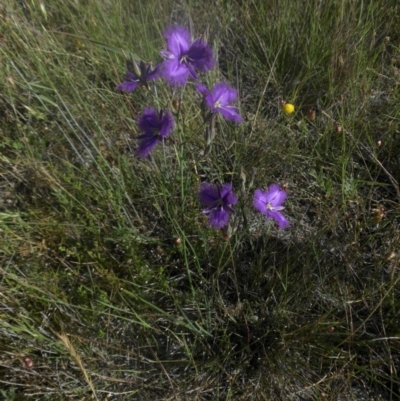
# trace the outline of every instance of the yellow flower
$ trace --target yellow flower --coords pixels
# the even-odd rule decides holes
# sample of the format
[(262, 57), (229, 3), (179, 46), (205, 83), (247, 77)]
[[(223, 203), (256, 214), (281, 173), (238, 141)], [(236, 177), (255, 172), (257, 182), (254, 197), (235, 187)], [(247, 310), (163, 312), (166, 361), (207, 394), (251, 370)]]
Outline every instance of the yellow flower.
[(282, 110), (285, 114), (289, 114), (293, 113), (295, 109), (294, 105), (289, 103), (286, 103), (282, 105)]

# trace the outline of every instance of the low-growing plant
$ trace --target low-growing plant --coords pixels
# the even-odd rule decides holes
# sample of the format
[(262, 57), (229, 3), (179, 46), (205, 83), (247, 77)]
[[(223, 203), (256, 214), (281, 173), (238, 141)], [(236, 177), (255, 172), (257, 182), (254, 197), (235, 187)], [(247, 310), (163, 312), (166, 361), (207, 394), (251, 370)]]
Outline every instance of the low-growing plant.
[(399, 304), (399, 175), (398, 151), (399, 8), (396, 2), (335, 1), (323, 2), (203, 1), (65, 2), (7, 1), (0, 6), (0, 80), (3, 84), (0, 96), (0, 341), (0, 397), (11, 399), (261, 400), (398, 399), (399, 392), (398, 308)]

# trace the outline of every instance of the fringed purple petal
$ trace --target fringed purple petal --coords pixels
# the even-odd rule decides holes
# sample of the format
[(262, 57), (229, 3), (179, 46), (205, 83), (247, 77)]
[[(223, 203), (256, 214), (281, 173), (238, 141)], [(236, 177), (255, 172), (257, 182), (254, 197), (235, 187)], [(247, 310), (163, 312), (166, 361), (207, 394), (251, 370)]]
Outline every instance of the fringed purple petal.
[(135, 151), (135, 155), (143, 159), (149, 156), (149, 155), (161, 139), (158, 135), (145, 134), (141, 136), (140, 135), (141, 140), (138, 147)]
[[(279, 191), (275, 199), (272, 203), (272, 205), (276, 207), (279, 206), (280, 206), (285, 202), (287, 195), (286, 191), (282, 190), (278, 185), (279, 189)], [(276, 186), (277, 186), (277, 184), (273, 184), (272, 186), (271, 184), (270, 190), (273, 185)]]
[(228, 225), (229, 219), (229, 213), (227, 212), (223, 209), (219, 207), (210, 212), (209, 217), (209, 223), (211, 227), (219, 229), (224, 227)]
[(284, 202), (286, 198), (286, 192), (280, 188), (281, 187), (277, 184), (271, 184), (266, 193), (266, 203), (271, 203), (271, 206), (275, 207), (277, 206), (281, 206)]
[(213, 51), (210, 46), (205, 43), (201, 38), (197, 38), (192, 44), (189, 49), (187, 54), (188, 58), (195, 69), (200, 71), (205, 72), (212, 70), (215, 66), (215, 61)]
[(229, 120), (234, 122), (239, 123), (243, 120), (241, 116), (238, 112), (238, 108), (233, 106), (226, 106), (224, 107), (219, 107), (214, 109), (221, 114), (226, 120)]
[(218, 204), (220, 197), (220, 195), (218, 189), (213, 185), (205, 182), (200, 185), (200, 189), (198, 195), (200, 203), (206, 206), (214, 207)]
[(139, 77), (134, 73), (130, 71), (127, 71), (124, 78), (124, 81), (130, 81), (135, 82), (139, 81)]
[(117, 86), (117, 90), (123, 90), (127, 92), (131, 92), (135, 90), (139, 84), (140, 83), (140, 79), (133, 73), (129, 71), (127, 71), (124, 77), (124, 81), (120, 84)]
[(220, 191), (220, 195), (224, 204), (229, 205), (234, 205), (236, 204), (238, 200), (236, 196), (232, 191), (232, 184), (223, 184)]
[(203, 95), (205, 95), (209, 93), (210, 93), (210, 92), (205, 85), (198, 83), (196, 83), (195, 86), (199, 93)]
[(198, 77), (195, 71), (195, 69), (194, 67), (191, 63), (187, 63), (186, 65), (188, 69), (190, 77), (191, 76), (196, 82), (198, 79)]
[(280, 229), (283, 229), (289, 227), (290, 225), (289, 221), (279, 212), (275, 211), (271, 211), (267, 210), (266, 216), (268, 217), (266, 218), (271, 218), (275, 220), (277, 223)]
[(254, 208), (258, 211), (263, 214), (266, 214), (266, 203), (267, 205), (265, 194), (264, 192), (258, 189), (254, 192), (253, 204)]
[(165, 31), (164, 35), (167, 40), (167, 44), (168, 50), (174, 54), (178, 58), (180, 58), (182, 54), (187, 52), (189, 50), (190, 42), (190, 35), (189, 31), (185, 28), (181, 26), (174, 27), (170, 27)]
[(130, 92), (134, 91), (139, 85), (139, 80), (137, 81), (125, 81), (123, 82), (117, 86), (117, 90), (121, 91)]
[(165, 60), (160, 68), (161, 70), (161, 75), (170, 85), (175, 86), (181, 86), (185, 85), (189, 77), (190, 71), (185, 63), (181, 63), (176, 59), (171, 60)]
[(147, 108), (143, 110), (143, 112), (138, 121), (138, 125), (140, 130), (145, 133), (154, 133), (159, 130), (159, 113), (153, 108)]
[(212, 95), (210, 91), (208, 91), (204, 96), (204, 101), (207, 106), (213, 113), (217, 112), (217, 111), (214, 106), (214, 100)]
[(203, 95), (205, 104), (206, 104), (208, 108), (212, 109), (214, 107), (214, 103), (213, 98), (210, 91), (209, 90), (205, 85), (198, 83), (195, 84), (195, 85), (199, 93)]
[(153, 80), (157, 80), (159, 78), (160, 74), (159, 72), (160, 64), (159, 64), (157, 65), (156, 65), (153, 71), (148, 70), (148, 72), (146, 78), (147, 81)]
[(173, 130), (175, 125), (175, 121), (171, 111), (166, 111), (163, 115), (161, 119), (160, 124), (161, 129), (160, 130), (160, 134), (161, 138), (164, 138), (171, 134)]

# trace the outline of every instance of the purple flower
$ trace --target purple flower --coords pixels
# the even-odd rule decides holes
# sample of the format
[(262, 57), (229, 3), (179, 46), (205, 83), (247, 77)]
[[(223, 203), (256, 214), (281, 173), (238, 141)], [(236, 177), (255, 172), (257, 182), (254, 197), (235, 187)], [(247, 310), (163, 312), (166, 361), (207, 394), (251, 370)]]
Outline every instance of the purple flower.
[(260, 212), (265, 215), (267, 219), (270, 218), (274, 219), (278, 224), (279, 228), (283, 229), (290, 225), (287, 219), (280, 213), (284, 208), (282, 205), (287, 197), (286, 191), (280, 188), (278, 184), (272, 184), (268, 189), (268, 190), (264, 192), (258, 189), (254, 192), (253, 207)]
[(235, 213), (231, 206), (237, 204), (237, 197), (232, 191), (232, 184), (222, 184), (213, 185), (209, 183), (202, 183), (198, 194), (200, 202), (207, 207), (202, 213), (209, 214), (209, 223), (212, 228), (222, 228), (228, 225), (230, 213)]
[(242, 118), (238, 112), (238, 108), (231, 105), (237, 98), (237, 90), (231, 87), (227, 84), (223, 82), (216, 84), (211, 91), (201, 84), (196, 85), (197, 89), (200, 93), (204, 95), (204, 99), (205, 103), (210, 109), (212, 113), (220, 113), (225, 119), (233, 121), (239, 124), (242, 120)]
[(190, 76), (197, 81), (197, 76), (196, 71), (205, 72), (210, 70), (215, 67), (215, 62), (212, 49), (201, 38), (197, 38), (194, 42), (190, 43), (190, 35), (188, 30), (180, 26), (175, 27), (170, 27), (165, 31), (164, 35), (167, 40), (167, 46), (168, 50), (161, 51), (161, 54), (165, 59), (161, 66), (161, 74), (165, 80), (173, 86), (181, 86), (185, 85)]
[(163, 111), (158, 112), (152, 108), (146, 108), (138, 121), (138, 127), (144, 133), (138, 137), (141, 141), (135, 152), (135, 154), (141, 158), (146, 158), (159, 142), (172, 133), (175, 123), (174, 119), (170, 111), (163, 112)]
[(135, 61), (128, 61), (127, 63), (128, 71), (126, 72), (124, 80), (121, 84), (117, 86), (117, 90), (123, 90), (127, 92), (131, 92), (135, 90), (139, 85), (143, 85), (147, 87), (147, 82), (151, 80), (156, 80), (159, 76), (158, 65), (153, 71), (151, 65), (147, 64), (142, 61), (140, 61), (139, 67)]

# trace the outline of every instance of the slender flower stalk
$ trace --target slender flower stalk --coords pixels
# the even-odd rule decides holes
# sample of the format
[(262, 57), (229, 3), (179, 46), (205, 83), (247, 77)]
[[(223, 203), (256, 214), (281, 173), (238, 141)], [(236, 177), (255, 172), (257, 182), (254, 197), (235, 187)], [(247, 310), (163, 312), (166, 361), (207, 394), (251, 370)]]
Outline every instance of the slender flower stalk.
[(258, 189), (254, 192), (253, 207), (261, 213), (265, 215), (267, 219), (274, 219), (277, 223), (280, 229), (285, 229), (283, 228), (289, 227), (290, 224), (286, 218), (282, 215), (281, 211), (284, 210), (283, 204), (286, 198), (287, 194), (285, 190), (281, 189), (278, 184), (272, 184), (268, 189), (268, 190), (264, 192)]
[(148, 81), (157, 80), (159, 77), (158, 65), (153, 70), (151, 65), (145, 63), (142, 61), (140, 61), (139, 67), (134, 60), (127, 62), (127, 71), (123, 82), (117, 86), (117, 90), (122, 90), (127, 92), (131, 92), (135, 90), (138, 86), (142, 85), (148, 88)]
[(196, 84), (197, 89), (204, 97), (204, 101), (207, 107), (210, 109), (211, 113), (218, 113), (222, 115), (226, 120), (234, 121), (236, 123), (240, 123), (242, 120), (237, 107), (230, 104), (237, 100), (237, 90), (231, 87), (227, 84), (223, 82), (216, 84), (211, 91), (201, 84)]
[(220, 229), (228, 225), (230, 214), (235, 213), (231, 206), (237, 204), (237, 198), (232, 189), (232, 184), (219, 184), (213, 185), (209, 183), (202, 183), (198, 194), (201, 205), (202, 204), (208, 207), (202, 212), (209, 215), (209, 223), (212, 228)]
[(144, 133), (137, 138), (141, 141), (135, 152), (135, 154), (141, 158), (145, 158), (148, 156), (158, 143), (171, 134), (175, 126), (175, 122), (172, 114), (169, 110), (165, 112), (162, 111), (158, 112), (152, 108), (145, 108), (142, 114), (138, 121), (138, 127)]
[(185, 85), (189, 78), (198, 79), (196, 71), (202, 72), (206, 72), (214, 68), (215, 64), (214, 56), (211, 47), (200, 38), (198, 38), (191, 43), (189, 31), (183, 27), (179, 26), (175, 27), (170, 27), (165, 31), (164, 35), (167, 41), (167, 50), (160, 51), (165, 60), (160, 67), (161, 76), (169, 83), (173, 86), (181, 86)]

